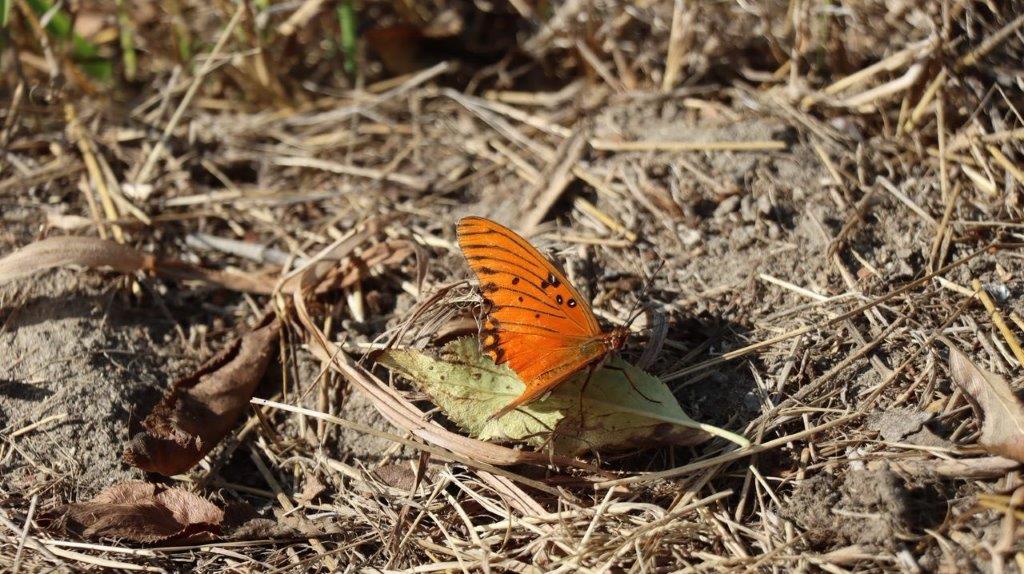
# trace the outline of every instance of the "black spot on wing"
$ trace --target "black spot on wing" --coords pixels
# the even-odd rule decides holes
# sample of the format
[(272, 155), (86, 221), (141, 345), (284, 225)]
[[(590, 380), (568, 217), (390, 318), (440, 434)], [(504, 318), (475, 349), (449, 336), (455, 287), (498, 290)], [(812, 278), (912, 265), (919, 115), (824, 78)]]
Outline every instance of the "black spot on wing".
[(526, 299), (529, 299), (538, 303), (550, 309), (557, 311), (559, 310), (557, 306), (553, 305), (547, 297), (539, 297), (527, 291), (509, 287), (502, 288)]
[[(504, 259), (485, 255), (467, 255), (466, 260), (472, 262), (477, 261), (488, 262), (492, 262), (497, 264), (504, 265), (511, 269), (516, 269), (540, 279), (543, 284), (543, 277), (533, 270), (523, 266), (518, 263)], [(514, 276), (517, 274), (511, 271), (499, 271), (485, 265), (476, 268), (477, 273), (488, 275), (504, 272)]]
[[(551, 269), (551, 262), (526, 240), (510, 230), (493, 222), (481, 219), (474, 219), (460, 223), (458, 231), (460, 244), (464, 249), (464, 253), (473, 266), (474, 261), (478, 261), (481, 267), (475, 270), (483, 283), (484, 276), (504, 273), (510, 276), (509, 281), (503, 284), (501, 288), (508, 289), (529, 299), (535, 300), (552, 309), (559, 309), (550, 298), (552, 294), (546, 291), (551, 286), (558, 288), (563, 286), (560, 276)], [(581, 328), (587, 330), (595, 328), (592, 318), (582, 323), (579, 318), (566, 316)], [(522, 253), (503, 245), (494, 235), (507, 239), (523, 249)], [(496, 248), (504, 255), (500, 257), (484, 255), (490, 248)], [(571, 285), (565, 284), (569, 291), (569, 295), (575, 295)], [(522, 266), (528, 260), (533, 261), (536, 265)], [(528, 287), (520, 284), (520, 279), (525, 279)], [(525, 292), (510, 286), (525, 287)], [(526, 291), (539, 292), (536, 297)], [(577, 303), (572, 303), (569, 307), (577, 307)], [(487, 241), (485, 246), (478, 238)]]

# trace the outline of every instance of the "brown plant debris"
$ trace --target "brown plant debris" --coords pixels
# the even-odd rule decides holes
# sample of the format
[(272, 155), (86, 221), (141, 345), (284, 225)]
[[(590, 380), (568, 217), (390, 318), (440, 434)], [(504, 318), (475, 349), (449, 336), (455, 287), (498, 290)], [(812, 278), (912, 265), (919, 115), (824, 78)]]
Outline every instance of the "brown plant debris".
[(172, 488), (140, 481), (132, 481), (108, 487), (87, 502), (67, 505), (67, 515), (74, 522), (84, 527), (83, 534), (87, 537), (119, 538), (140, 543), (193, 543), (211, 540), (220, 534), (224, 513), (220, 508), (200, 496), (180, 488)]
[(94, 268), (108, 267), (123, 273), (131, 273), (137, 271), (152, 271), (157, 266), (155, 257), (113, 241), (88, 237), (53, 236), (30, 244), (0, 259), (0, 285), (19, 279), (50, 268), (72, 265)]
[(206, 269), (198, 266), (175, 260), (159, 260), (153, 255), (110, 240), (88, 237), (54, 236), (30, 244), (0, 259), (0, 285), (24, 278), (48, 269), (73, 265), (88, 268), (110, 268), (125, 274), (141, 271), (178, 279), (196, 279), (236, 291), (269, 294), (272, 290), (273, 284), (269, 278), (241, 273)]
[(970, 399), (980, 423), (981, 432), (977, 442), (990, 452), (1024, 462), (1024, 404), (1014, 393), (1005, 378), (980, 367), (969, 358), (953, 343), (946, 338), (941, 339), (949, 349), (949, 366), (951, 377)]
[[(1, 20), (0, 139), (0, 292), (0, 568), (21, 572), (93, 570), (495, 572), (1024, 572), (1024, 489), (1016, 439), (1024, 337), (1024, 0), (722, 0), (480, 1), (76, 2), (0, 1)], [(469, 436), (421, 387), (374, 362), (391, 349), (435, 355), (445, 340), (478, 335), (482, 301), (457, 246), (456, 221), (473, 214), (510, 226), (558, 263), (607, 328), (622, 326), (640, 309), (620, 358), (660, 379), (691, 418), (745, 436), (753, 443), (741, 449), (719, 438), (665, 446), (644, 433), (631, 449), (553, 455), (553, 439), (512, 447)], [(144, 474), (120, 456), (140, 415), (179, 379), (127, 452), (168, 473), (185, 469), (238, 423), (237, 438), (207, 453), (180, 485), (232, 511), (237, 505), (265, 518), (225, 516), (219, 540), (141, 548), (129, 538), (82, 541), (79, 532), (46, 527), (50, 511)], [(243, 402), (267, 362), (280, 379), (273, 396)], [(226, 345), (272, 307), (281, 319)], [(952, 340), (970, 362), (949, 366), (939, 336)], [(67, 265), (125, 274), (69, 272)], [(212, 355), (211, 367), (179, 371)]]
[(132, 438), (124, 453), (127, 462), (146, 471), (169, 475), (177, 474), (188, 470), (225, 437), (247, 406), (273, 355), (281, 328), (281, 320), (269, 315), (260, 326), (234, 341), (190, 375), (174, 382), (169, 392), (142, 422), (143, 430)]

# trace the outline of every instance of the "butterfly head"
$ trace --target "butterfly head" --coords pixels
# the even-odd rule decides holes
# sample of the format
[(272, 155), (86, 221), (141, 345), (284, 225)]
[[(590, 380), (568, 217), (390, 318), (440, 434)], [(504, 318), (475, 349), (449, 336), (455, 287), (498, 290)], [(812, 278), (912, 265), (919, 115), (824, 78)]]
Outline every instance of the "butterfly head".
[(623, 348), (630, 333), (629, 327), (616, 327), (605, 334), (604, 339), (605, 346), (609, 352), (619, 351)]

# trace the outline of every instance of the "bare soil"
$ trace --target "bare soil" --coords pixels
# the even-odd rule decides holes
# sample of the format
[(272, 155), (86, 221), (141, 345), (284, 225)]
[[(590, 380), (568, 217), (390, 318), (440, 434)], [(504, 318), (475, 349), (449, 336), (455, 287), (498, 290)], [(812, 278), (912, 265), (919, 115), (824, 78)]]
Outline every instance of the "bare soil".
[[(557, 496), (436, 456), (419, 475), (420, 450), (390, 440), (270, 409), (243, 414), (240, 430), (183, 478), (149, 477), (120, 458), (129, 434), (169, 385), (242, 331), (272, 300), (202, 284), (98, 270), (58, 269), (0, 287), (0, 515), (23, 526), (34, 496), (39, 506), (29, 536), (49, 544), (81, 540), (55, 518), (62, 506), (129, 479), (175, 482), (223, 504), (239, 504), (268, 519), (252, 546), (156, 550), (152, 559), (93, 548), (89, 555), (181, 571), (237, 568), (331, 570), (324, 552), (358, 568), (543, 571), (990, 571), (1022, 571), (1021, 469), (984, 471), (977, 414), (948, 374), (946, 353), (930, 337), (946, 335), (1022, 395), (1021, 364), (990, 313), (969, 298), (972, 280), (980, 280), (1017, 337), (1022, 337), (1024, 183), (989, 149), (1023, 166), (1019, 26), (977, 66), (952, 65), (1013, 21), (1013, 10), (970, 1), (946, 17), (929, 3), (856, 2), (819, 10), (805, 2), (792, 3), (804, 20), (739, 2), (696, 8), (681, 78), (667, 91), (660, 90), (673, 16), (689, 3), (607, 2), (572, 15), (537, 54), (488, 62), (480, 53), (444, 52), (459, 68), (395, 80), (387, 54), (364, 54), (358, 87), (340, 69), (342, 58), (309, 48), (339, 36), (314, 24), (258, 48), (247, 30), (267, 24), (247, 16), (176, 127), (146, 184), (132, 184), (197, 73), (194, 66), (180, 69), (166, 38), (179, 38), (174, 18), (140, 13), (135, 27), (155, 62), (142, 79), (87, 98), (82, 84), (59, 88), (41, 81), (42, 55), (25, 59), (20, 89), (40, 89), (0, 116), (8, 125), (0, 170), (0, 257), (43, 236), (116, 234), (131, 246), (213, 268), (276, 273), (367, 224), (374, 241), (399, 238), (417, 242), (427, 259), (421, 290), (413, 263), (378, 273), (316, 311), (348, 354), (370, 366), (374, 347), (398, 331), (429, 294), (472, 277), (455, 243), (455, 222), (472, 213), (522, 230), (562, 166), (572, 175), (529, 238), (561, 264), (607, 326), (623, 321), (648, 280), (643, 316), (623, 355), (632, 362), (655, 350), (646, 369), (668, 380), (688, 415), (764, 442), (792, 437), (759, 454), (606, 490), (593, 483), (685, 466), (730, 452), (724, 442), (587, 459), (601, 471), (521, 465), (507, 471), (562, 488)], [(315, 360), (289, 324), (280, 356), (256, 394), (402, 435), (354, 385)], [(431, 348), (431, 335), (473, 315), (477, 299), (469, 284), (458, 284), (399, 344)], [(81, 149), (86, 140), (109, 165), (126, 201), (154, 219), (148, 226), (122, 206), (114, 217), (89, 206), (102, 199)], [(827, 86), (928, 37), (938, 46), (838, 95)], [(187, 25), (207, 53), (235, 11), (184, 4), (196, 19)], [(234, 250), (196, 248), (196, 233), (274, 250), (282, 258), (254, 260)], [(912, 86), (857, 106), (842, 100), (899, 77), (920, 62)], [(905, 123), (932, 80), (948, 69), (957, 73), (917, 123)], [(543, 36), (540, 20), (525, 23), (510, 3), (487, 15), (520, 26), (519, 40)], [(0, 567), (13, 564), (21, 533), (0, 525)], [(401, 19), (391, 4), (369, 2), (362, 17), (380, 26)], [(690, 151), (614, 149), (618, 141), (707, 145)], [(10, 34), (23, 53), (41, 49), (30, 24), (18, 24)], [(722, 152), (715, 142), (780, 142), (780, 148)], [(578, 156), (565, 160), (571, 134), (588, 140)], [(33, 549), (22, 568), (56, 564)], [(392, 382), (427, 410), (431, 406), (399, 379)], [(911, 283), (968, 255), (937, 279)], [(45, 166), (66, 160), (69, 172), (48, 176)], [(268, 463), (274, 482), (255, 466), (253, 452)], [(97, 564), (69, 559), (62, 566), (95, 570)], [(964, 462), (961, 471), (935, 470), (948, 460)], [(268, 12), (272, 33), (286, 16)], [(72, 130), (65, 104), (82, 120)], [(795, 49), (799, 75), (787, 71)], [(732, 359), (698, 368), (733, 351)]]

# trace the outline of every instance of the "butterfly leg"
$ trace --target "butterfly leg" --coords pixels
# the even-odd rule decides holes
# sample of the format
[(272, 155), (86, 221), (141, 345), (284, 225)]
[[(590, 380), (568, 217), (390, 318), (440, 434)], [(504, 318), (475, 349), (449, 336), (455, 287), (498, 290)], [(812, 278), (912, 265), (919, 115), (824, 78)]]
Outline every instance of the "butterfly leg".
[(620, 367), (609, 365), (604, 368), (611, 370), (620, 371), (629, 383), (634, 391), (648, 401), (654, 403), (661, 404), (661, 401), (653, 399), (644, 394), (637, 386), (630, 376), (628, 371)]
[(584, 407), (583, 409), (584, 401), (584, 394), (586, 389), (589, 385), (594, 374), (598, 367), (598, 364), (593, 364), (587, 367), (588, 370), (586, 379), (580, 389), (579, 400), (579, 418), (580, 432), (585, 428)]

